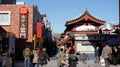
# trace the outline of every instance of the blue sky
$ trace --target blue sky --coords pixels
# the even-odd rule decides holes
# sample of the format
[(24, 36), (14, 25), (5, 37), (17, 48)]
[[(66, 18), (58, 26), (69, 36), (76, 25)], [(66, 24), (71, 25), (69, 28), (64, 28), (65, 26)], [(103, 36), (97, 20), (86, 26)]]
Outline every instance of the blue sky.
[(53, 31), (58, 32), (63, 32), (65, 29), (65, 25), (66, 21), (79, 16), (87, 9), (92, 16), (93, 14), (93, 16), (102, 20), (106, 21), (106, 23), (114, 22), (114, 24), (118, 24), (119, 20), (119, 0), (17, 0), (19, 3), (19, 1), (23, 1), (27, 4), (32, 4), (37, 5), (40, 12), (42, 12), (46, 13), (48, 21), (50, 21), (51, 25)]

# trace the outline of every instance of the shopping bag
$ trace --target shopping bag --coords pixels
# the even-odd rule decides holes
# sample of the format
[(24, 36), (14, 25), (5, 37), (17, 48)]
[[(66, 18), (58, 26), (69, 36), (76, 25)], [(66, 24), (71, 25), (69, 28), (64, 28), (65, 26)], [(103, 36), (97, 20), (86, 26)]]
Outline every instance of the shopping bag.
[(105, 66), (105, 62), (104, 58), (100, 57), (100, 62), (101, 66)]

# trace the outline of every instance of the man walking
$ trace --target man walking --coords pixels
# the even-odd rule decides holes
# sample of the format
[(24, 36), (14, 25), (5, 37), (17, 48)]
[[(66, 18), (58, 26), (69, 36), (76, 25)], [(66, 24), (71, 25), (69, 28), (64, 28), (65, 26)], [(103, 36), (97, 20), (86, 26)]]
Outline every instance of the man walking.
[(25, 67), (30, 67), (30, 61), (31, 51), (29, 47), (28, 49), (28, 46), (23, 50), (24, 62)]
[(62, 62), (67, 62), (65, 61), (66, 59), (66, 58), (63, 48), (60, 48), (60, 50), (58, 54), (57, 55), (57, 67), (61, 67), (65, 65), (62, 65)]
[(102, 54), (103, 59), (104, 57), (105, 63), (105, 67), (110, 67), (110, 56), (112, 53), (112, 49), (107, 42), (106, 44), (105, 42), (105, 46), (103, 47)]

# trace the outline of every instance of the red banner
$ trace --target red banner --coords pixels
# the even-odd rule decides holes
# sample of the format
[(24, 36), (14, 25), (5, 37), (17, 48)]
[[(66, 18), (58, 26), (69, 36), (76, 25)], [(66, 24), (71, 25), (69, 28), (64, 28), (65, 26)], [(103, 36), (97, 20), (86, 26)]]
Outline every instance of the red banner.
[(43, 23), (39, 22), (37, 24), (37, 38), (41, 38), (42, 36), (42, 24)]

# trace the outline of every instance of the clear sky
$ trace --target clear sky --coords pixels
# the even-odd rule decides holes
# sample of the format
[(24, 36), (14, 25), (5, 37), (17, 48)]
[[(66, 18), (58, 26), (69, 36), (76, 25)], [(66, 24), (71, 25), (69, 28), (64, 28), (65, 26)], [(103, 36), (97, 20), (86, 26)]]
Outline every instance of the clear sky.
[(48, 20), (51, 24), (52, 30), (56, 32), (62, 32), (64, 31), (66, 27), (65, 26), (66, 21), (70, 20), (71, 19), (79, 16), (87, 9), (92, 16), (93, 14), (93, 16), (102, 20), (106, 21), (106, 23), (114, 22), (114, 24), (118, 24), (119, 22), (119, 0), (17, 0), (18, 2), (21, 1), (25, 2), (27, 4), (32, 4), (37, 5), (40, 12), (46, 13), (47, 18)]

